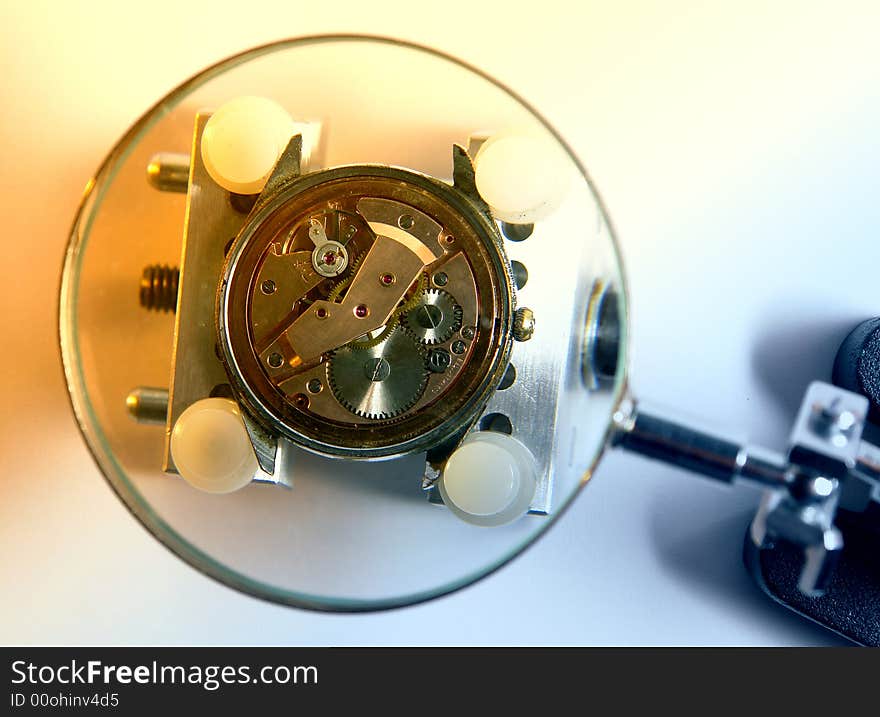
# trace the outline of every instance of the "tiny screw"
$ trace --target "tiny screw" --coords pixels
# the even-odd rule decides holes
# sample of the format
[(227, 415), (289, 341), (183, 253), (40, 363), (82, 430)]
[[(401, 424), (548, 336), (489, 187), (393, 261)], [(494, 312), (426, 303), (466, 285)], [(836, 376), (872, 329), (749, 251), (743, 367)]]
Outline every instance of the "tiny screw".
[(409, 214), (404, 214), (399, 217), (398, 222), (399, 227), (405, 230), (409, 229), (413, 227), (415, 221), (413, 216)]
[(462, 328), (461, 333), (462, 337), (469, 340), (474, 338), (475, 334), (475, 328), (470, 326)]
[(448, 282), (448, 275), (443, 272), (437, 272), (433, 277), (433, 281), (435, 285), (440, 287), (445, 286)]
[(268, 362), (269, 366), (276, 369), (282, 366), (283, 362), (283, 356), (277, 352), (273, 352), (268, 358)]
[(458, 355), (462, 354), (466, 351), (467, 347), (466, 342), (459, 340), (453, 343), (451, 347), (452, 352)]
[(828, 440), (834, 445), (838, 447), (846, 446), (859, 420), (851, 410), (841, 407), (839, 399), (835, 399), (829, 406), (818, 404), (813, 408), (813, 430), (820, 436)]
[(440, 348), (438, 349), (433, 349), (428, 353), (427, 364), (429, 369), (435, 373), (442, 373), (448, 368), (451, 363), (451, 355), (444, 349)]
[(315, 394), (319, 393), (323, 388), (321, 380), (317, 378), (314, 378), (307, 382), (307, 389), (310, 393)]
[(261, 285), (261, 290), (264, 294), (268, 295), (273, 294), (276, 290), (276, 285), (274, 281), (270, 279), (264, 280)]

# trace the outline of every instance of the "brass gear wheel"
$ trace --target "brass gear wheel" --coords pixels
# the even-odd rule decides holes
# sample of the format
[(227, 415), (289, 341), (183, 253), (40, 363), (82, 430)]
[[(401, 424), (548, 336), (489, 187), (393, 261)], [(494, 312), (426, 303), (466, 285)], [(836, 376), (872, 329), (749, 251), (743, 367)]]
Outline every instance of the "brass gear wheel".
[(445, 342), (461, 327), (463, 311), (447, 291), (430, 288), (422, 293), (417, 304), (404, 315), (401, 322), (408, 334), (422, 344), (433, 345)]

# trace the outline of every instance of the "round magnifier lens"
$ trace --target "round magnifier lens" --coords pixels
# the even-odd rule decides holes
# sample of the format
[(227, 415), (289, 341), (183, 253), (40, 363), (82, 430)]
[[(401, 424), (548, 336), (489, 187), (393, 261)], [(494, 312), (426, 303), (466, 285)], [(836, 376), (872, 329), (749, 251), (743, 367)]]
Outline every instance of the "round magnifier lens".
[(473, 582), (520, 553), (557, 519), (593, 472), (624, 385), (627, 310), (622, 267), (610, 224), (584, 170), (558, 136), (528, 105), (491, 78), (446, 55), (398, 41), (361, 37), (315, 37), (275, 43), (220, 62), (172, 91), (137, 123), (112, 151), (94, 179), (73, 226), (60, 292), (61, 351), (76, 417), (101, 470), (128, 508), (156, 537), (198, 570), (246, 593), (288, 605), (342, 611), (388, 608), (433, 598)]

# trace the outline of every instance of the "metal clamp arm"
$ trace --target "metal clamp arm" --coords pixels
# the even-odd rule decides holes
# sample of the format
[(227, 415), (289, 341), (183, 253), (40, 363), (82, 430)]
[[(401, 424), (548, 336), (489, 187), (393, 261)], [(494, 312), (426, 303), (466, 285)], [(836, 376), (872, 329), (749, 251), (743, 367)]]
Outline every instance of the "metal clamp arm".
[(880, 450), (860, 440), (868, 410), (868, 401), (864, 397), (829, 384), (814, 382), (807, 390), (790, 438), (788, 453), (785, 457), (745, 445), (671, 419), (630, 399), (623, 402), (614, 415), (613, 445), (726, 483), (747, 482), (768, 489), (751, 528), (751, 537), (759, 547), (769, 545), (777, 538), (801, 546), (805, 554), (799, 586), (805, 594), (820, 595), (824, 591), (844, 541), (833, 521), (844, 489), (849, 483), (872, 481), (874, 501), (880, 496)]

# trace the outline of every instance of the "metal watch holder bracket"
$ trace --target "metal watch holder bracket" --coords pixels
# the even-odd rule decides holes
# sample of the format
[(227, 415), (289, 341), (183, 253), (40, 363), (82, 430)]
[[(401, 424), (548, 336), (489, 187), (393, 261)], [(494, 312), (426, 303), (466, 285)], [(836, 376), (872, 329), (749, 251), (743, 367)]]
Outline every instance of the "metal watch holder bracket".
[[(144, 269), (140, 282), (140, 303), (144, 308), (175, 313), (170, 389), (138, 387), (127, 398), (129, 411), (140, 422), (166, 425), (163, 472), (177, 473), (170, 450), (171, 429), (186, 408), (203, 397), (234, 397), (214, 336), (214, 316), (219, 280), (230, 244), (255, 206), (253, 196), (231, 194), (211, 180), (199, 151), (202, 135), (211, 113), (206, 111), (197, 113), (190, 155), (162, 152), (153, 157), (147, 169), (147, 178), (157, 190), (187, 194), (187, 208), (180, 268), (153, 264)], [(436, 484), (445, 463), (458, 444), (469, 434), (479, 430), (499, 415), (515, 424), (526, 410), (532, 424), (541, 426), (529, 435), (529, 446), (538, 467), (538, 482), (528, 512), (545, 516), (550, 510), (553, 464), (553, 444), (558, 404), (564, 391), (566, 364), (542, 343), (553, 340), (549, 334), (523, 345), (517, 356), (517, 374), (541, 376), (542, 401), (529, 400), (525, 383), (502, 380), (506, 390), (493, 394), (476, 417), (451, 438), (428, 449), (422, 483), (426, 498), (433, 503), (443, 503)], [(260, 465), (253, 481), (291, 487), (289, 467), (296, 455), (284, 437), (271, 433), (244, 411), (242, 416)], [(487, 136), (473, 134), (465, 147), (452, 146), (452, 183), (494, 222), (487, 207), (475, 189), (472, 160)], [(323, 164), (323, 145), (311, 149), (307, 163), (301, 154), (302, 138), (295, 134), (266, 187), (266, 193), (274, 192), (273, 177), (289, 182)], [(500, 229), (508, 238), (518, 232), (506, 254), (517, 290), (526, 283), (525, 268), (516, 258), (524, 258), (520, 240), (532, 234), (533, 225), (501, 225)], [(515, 311), (513, 336), (517, 343), (531, 338), (533, 314), (530, 308), (518, 307)], [(575, 271), (570, 278), (560, 277), (559, 281), (578, 281)], [(552, 309), (561, 311), (557, 297)]]

